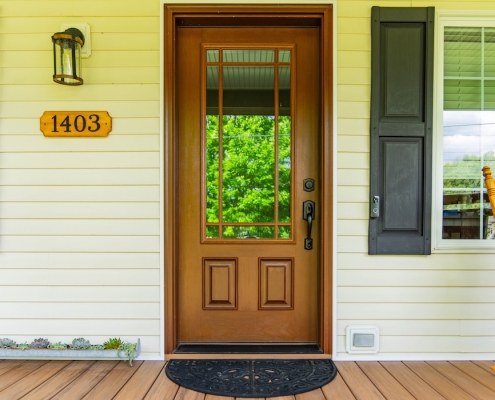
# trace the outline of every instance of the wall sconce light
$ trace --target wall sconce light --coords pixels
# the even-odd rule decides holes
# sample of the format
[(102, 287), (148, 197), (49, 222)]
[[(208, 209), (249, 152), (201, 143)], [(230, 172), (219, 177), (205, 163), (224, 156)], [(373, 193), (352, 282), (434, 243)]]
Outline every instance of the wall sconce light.
[(81, 65), (81, 48), (84, 46), (85, 40), (83, 33), (77, 28), (69, 28), (62, 32), (58, 32), (52, 35), (54, 63), (54, 72), (53, 79), (56, 83), (74, 86), (83, 84)]

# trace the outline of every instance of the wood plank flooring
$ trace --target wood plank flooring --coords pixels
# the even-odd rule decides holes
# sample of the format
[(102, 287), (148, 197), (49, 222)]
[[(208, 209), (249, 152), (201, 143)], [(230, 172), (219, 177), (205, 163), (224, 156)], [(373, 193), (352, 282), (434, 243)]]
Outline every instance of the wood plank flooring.
[[(213, 396), (195, 392), (177, 385), (168, 379), (164, 373), (165, 361), (135, 361), (133, 367), (129, 367), (128, 362), (108, 361), (42, 361), (0, 360), (0, 400), (46, 400), (50, 399), (65, 400), (123, 399), (136, 400), (144, 399), (177, 400), (237, 400), (233, 398)], [(495, 374), (490, 368), (495, 362), (483, 361), (464, 361), (436, 362), (336, 362), (339, 373), (331, 383), (319, 389), (294, 396), (279, 397), (275, 400), (443, 400), (495, 400)]]

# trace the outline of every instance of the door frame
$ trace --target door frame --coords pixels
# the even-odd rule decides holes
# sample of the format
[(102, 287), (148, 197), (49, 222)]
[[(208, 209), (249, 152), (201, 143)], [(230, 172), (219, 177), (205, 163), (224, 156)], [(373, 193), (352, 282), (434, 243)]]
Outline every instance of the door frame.
[(164, 225), (163, 229), (164, 270), (165, 354), (170, 354), (177, 348), (178, 326), (178, 283), (177, 258), (178, 242), (175, 232), (177, 232), (177, 206), (176, 195), (178, 186), (177, 121), (175, 78), (176, 50), (175, 44), (177, 28), (187, 26), (225, 26), (231, 24), (234, 19), (237, 26), (316, 26), (320, 27), (321, 51), (321, 83), (320, 149), (321, 209), (321, 243), (318, 297), (319, 307), (319, 345), (325, 354), (332, 354), (333, 288), (333, 193), (333, 68), (333, 9), (332, 5), (237, 5), (199, 5), (163, 5), (163, 50), (161, 56), (163, 60), (163, 140), (164, 164), (163, 185)]

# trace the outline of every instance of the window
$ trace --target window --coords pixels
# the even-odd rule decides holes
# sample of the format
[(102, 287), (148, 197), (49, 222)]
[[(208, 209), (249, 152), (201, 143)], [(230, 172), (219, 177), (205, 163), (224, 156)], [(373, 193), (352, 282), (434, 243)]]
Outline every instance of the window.
[(495, 13), (493, 18), (449, 14), (444, 16), (439, 14), (437, 36), (437, 86), (437, 159), (437, 188), (441, 188), (440, 200), (436, 202), (438, 213), (438, 224), (436, 249), (461, 248), (495, 248), (495, 221), (486, 192), (481, 169), (485, 164), (495, 170)]
[(275, 49), (225, 48), (216, 47), (212, 49), (205, 48), (206, 69), (204, 74), (206, 95), (204, 126), (205, 133), (203, 194), (206, 200), (203, 214), (205, 224), (204, 239), (208, 242), (218, 240), (257, 239), (270, 240), (293, 240), (292, 213), (292, 175), (291, 60), (292, 48)]

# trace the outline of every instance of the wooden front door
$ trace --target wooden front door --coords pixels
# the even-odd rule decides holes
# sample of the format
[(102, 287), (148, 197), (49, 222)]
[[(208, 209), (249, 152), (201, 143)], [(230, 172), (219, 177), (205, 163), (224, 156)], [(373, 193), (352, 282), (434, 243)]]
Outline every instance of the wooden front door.
[(320, 134), (320, 31), (316, 28), (187, 27), (178, 29), (176, 70), (178, 163), (177, 207), (178, 211), (178, 342), (269, 342), (316, 343), (318, 339), (320, 230)]

